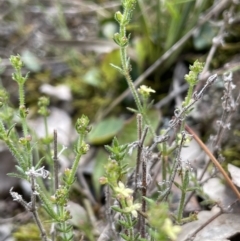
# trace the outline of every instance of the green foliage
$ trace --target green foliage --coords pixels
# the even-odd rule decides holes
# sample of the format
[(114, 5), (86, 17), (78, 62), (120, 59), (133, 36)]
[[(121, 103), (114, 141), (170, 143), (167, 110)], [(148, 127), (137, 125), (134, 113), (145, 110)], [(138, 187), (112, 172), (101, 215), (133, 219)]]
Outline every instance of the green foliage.
[(13, 234), (13, 236), (16, 240), (21, 241), (25, 241), (34, 240), (38, 241), (42, 239), (39, 238), (39, 231), (36, 225), (31, 223), (27, 223), (29, 224), (26, 224), (19, 226)]
[[(55, 192), (51, 196), (52, 188), (48, 191), (40, 178), (45, 179), (49, 177), (49, 172), (42, 167), (41, 166), (43, 159), (38, 160), (34, 168), (33, 155), (37, 150), (36, 145), (32, 143), (32, 137), (29, 133), (27, 121), (28, 110), (25, 104), (24, 85), (28, 77), (22, 77), (21, 68), (23, 67), (23, 63), (19, 55), (16, 56), (11, 56), (10, 61), (13, 67), (16, 71), (13, 75), (13, 79), (18, 83), (19, 89), (19, 112), (20, 122), (23, 132), (23, 137), (19, 138), (13, 124), (7, 131), (4, 125), (4, 120), (9, 126), (8, 119), (0, 119), (0, 137), (6, 144), (15, 157), (18, 163), (16, 166), (17, 173), (9, 173), (10, 176), (21, 178), (30, 182), (32, 188), (31, 201), (29, 204), (17, 193), (10, 190), (10, 193), (14, 200), (22, 204), (26, 209), (32, 213), (38, 228), (41, 234), (42, 240), (48, 241), (46, 232), (40, 220), (36, 206), (36, 196), (38, 196), (47, 214), (49, 215), (51, 222), (56, 223), (56, 227), (60, 235), (61, 239), (66, 241), (73, 240), (72, 225), (68, 222), (71, 217), (70, 213), (66, 206), (68, 202), (70, 189), (74, 182), (76, 173), (81, 156), (87, 153), (89, 147), (84, 140), (91, 129), (88, 117), (84, 115), (80, 118), (77, 119), (75, 126), (76, 130), (79, 135), (79, 138), (75, 148), (76, 156), (71, 169), (66, 169), (60, 186), (55, 179)], [(47, 151), (50, 151), (50, 145), (53, 139), (48, 135), (47, 120), (49, 113), (48, 107), (50, 103), (48, 97), (41, 97), (38, 102), (39, 114), (43, 116), (45, 125), (45, 132), (46, 136), (44, 141), (44, 145), (48, 146)], [(8, 97), (2, 89), (2, 95), (1, 99), (6, 111)], [(55, 171), (54, 177), (58, 179), (58, 170), (50, 160), (49, 164), (51, 169)], [(47, 159), (52, 159), (49, 153), (45, 153)]]
[(50, 102), (49, 98), (42, 96), (44, 97), (40, 97), (38, 103), (39, 110), (38, 111), (39, 114), (46, 117), (49, 116), (50, 113), (47, 107), (49, 106)]
[(122, 130), (124, 123), (124, 122), (121, 118), (109, 117), (111, 118), (107, 118), (101, 121), (94, 127), (92, 131), (88, 136), (88, 141), (92, 144), (97, 145), (104, 144), (110, 141), (114, 136), (118, 134), (118, 132)]
[(184, 106), (186, 106), (190, 104), (190, 101), (192, 98), (194, 86), (196, 85), (198, 80), (198, 76), (203, 69), (204, 66), (205, 65), (197, 60), (196, 60), (193, 65), (190, 66), (190, 70), (189, 74), (185, 75), (185, 80), (188, 82), (189, 86), (188, 92), (184, 102), (183, 105)]
[(196, 60), (192, 66), (191, 64), (190, 67), (190, 72), (186, 75), (185, 76), (185, 80), (190, 84), (188, 85), (193, 86), (197, 84), (197, 79), (200, 72), (202, 72), (204, 66), (205, 65), (197, 60)]
[(115, 186), (116, 186), (119, 181), (121, 181), (124, 176), (127, 172), (127, 168), (126, 170), (127, 165), (124, 163), (124, 159), (126, 155), (128, 146), (127, 144), (123, 145), (120, 145), (116, 137), (115, 136), (112, 142), (112, 146), (110, 146), (106, 145), (105, 147), (107, 151), (108, 151), (110, 155), (108, 163), (105, 165), (106, 179), (110, 186), (114, 187)]
[[(17, 82), (19, 90), (18, 124), (23, 132), (19, 135), (12, 120), (16, 114), (8, 105), (8, 93), (4, 90), (0, 90), (0, 105), (2, 112), (0, 116), (0, 139), (3, 140), (17, 160), (16, 173), (9, 173), (9, 175), (27, 180), (32, 187), (31, 202), (27, 203), (19, 194), (10, 190), (12, 197), (32, 213), (43, 241), (48, 241), (49, 231), (46, 232), (39, 217), (37, 206), (39, 199), (47, 215), (48, 223), (54, 224), (54, 229), (53, 235), (57, 234), (56, 240), (74, 240), (74, 232), (71, 220), (71, 214), (67, 206), (69, 202), (71, 189), (76, 182), (76, 176), (81, 158), (88, 152), (90, 147), (87, 141), (94, 145), (100, 145), (108, 143), (112, 140), (112, 144), (104, 146), (109, 156), (102, 149), (96, 157), (93, 180), (94, 186), (98, 199), (102, 198), (99, 183), (106, 186), (106, 200), (107, 218), (111, 225), (113, 233), (112, 239), (116, 240), (121, 236), (123, 240), (136, 241), (157, 240), (161, 241), (175, 240), (180, 230), (178, 225), (197, 219), (195, 214), (188, 217), (183, 217), (187, 191), (196, 191), (200, 196), (204, 196), (196, 177), (191, 179), (191, 167), (186, 163), (182, 163), (180, 155), (182, 149), (188, 142), (190, 137), (185, 130), (186, 118), (193, 108), (195, 103), (201, 98), (203, 91), (215, 80), (209, 80), (202, 90), (193, 94), (193, 90), (198, 82), (198, 77), (204, 66), (201, 62), (195, 61), (185, 79), (189, 85), (188, 92), (184, 102), (174, 111), (174, 115), (168, 126), (156, 133), (160, 118), (151, 108), (153, 104), (150, 96), (157, 91), (143, 84), (137, 89), (134, 85), (131, 74), (132, 66), (128, 53), (134, 56), (127, 48), (131, 45), (132, 37), (137, 31), (140, 35), (136, 41), (140, 55), (136, 61), (142, 69), (149, 60), (154, 60), (167, 51), (198, 21), (200, 13), (209, 3), (205, 0), (200, 4), (194, 0), (160, 1), (154, 2), (150, 1), (122, 0), (122, 11), (117, 11), (114, 16), (119, 28), (117, 32), (113, 35), (113, 39), (119, 47), (120, 52), (113, 51), (102, 57), (102, 62), (99, 67), (88, 68), (88, 61), (96, 65), (98, 60), (85, 60), (85, 56), (81, 55), (81, 59), (70, 49), (69, 54), (69, 65), (74, 73), (63, 77), (62, 81), (69, 81), (69, 85), (75, 95), (74, 103), (77, 108), (94, 116), (103, 105), (108, 106), (115, 95), (115, 87), (120, 88), (116, 81), (120, 74), (125, 78), (137, 107), (128, 109), (137, 114), (138, 124), (135, 123), (135, 116), (125, 123), (121, 118), (107, 118), (102, 120), (92, 128), (88, 117), (84, 114), (76, 120), (75, 129), (78, 135), (78, 139), (74, 147), (73, 162), (71, 167), (65, 169), (62, 174), (58, 173), (58, 157), (56, 140), (48, 131), (47, 122), (50, 100), (46, 97), (40, 97), (38, 103), (38, 112), (43, 118), (45, 125), (45, 136), (41, 141), (30, 135), (28, 124), (28, 111), (24, 90), (28, 75), (22, 76), (23, 61), (19, 55), (10, 57), (10, 61), (15, 71), (12, 76), (13, 80)], [(60, 2), (57, 4), (59, 21), (57, 30), (65, 40), (71, 39), (71, 35), (66, 26), (66, 22)], [(173, 184), (179, 189), (181, 196), (175, 214), (171, 213), (168, 203)], [(81, 192), (82, 201), (88, 211), (91, 204), (96, 205), (90, 189)], [(154, 188), (154, 193), (150, 194), (148, 188), (158, 182), (157, 178), (151, 175), (156, 166), (157, 172), (161, 161), (161, 177), (163, 184), (157, 183), (158, 191)], [(80, 228), (86, 227), (85, 233), (90, 240), (94, 240), (95, 233), (91, 229), (94, 224), (95, 220), (91, 220), (92, 226), (85, 222)], [(176, 56), (182, 51), (181, 45), (158, 72), (163, 72), (165, 67), (171, 65)], [(139, 10), (139, 27), (130, 24), (135, 7)], [(209, 43), (202, 40), (205, 34), (200, 34), (199, 39), (194, 44), (202, 48)], [(205, 32), (209, 39), (214, 30), (210, 28), (203, 28), (201, 32)], [(175, 181), (176, 174), (181, 179), (180, 183)], [(43, 166), (43, 161), (47, 163), (49, 171)], [(38, 154), (42, 147), (44, 157)], [(40, 66), (28, 64), (33, 69)], [(92, 219), (92, 212), (89, 210), (89, 219)], [(51, 148), (55, 152), (52, 158)], [(169, 21), (169, 28), (164, 28)], [(137, 153), (130, 154), (135, 149)], [(134, 34), (127, 33), (132, 30)], [(36, 89), (32, 83), (32, 89)], [(51, 181), (46, 180), (51, 177)]]
[(151, 226), (150, 232), (153, 237), (155, 240), (164, 241), (169, 239), (170, 237), (170, 240), (175, 240), (177, 236), (181, 229), (179, 226), (173, 224), (171, 220), (172, 219), (169, 219), (168, 211), (169, 209), (168, 204), (164, 203), (157, 204), (155, 203), (150, 203), (149, 210), (148, 209), (149, 222)]

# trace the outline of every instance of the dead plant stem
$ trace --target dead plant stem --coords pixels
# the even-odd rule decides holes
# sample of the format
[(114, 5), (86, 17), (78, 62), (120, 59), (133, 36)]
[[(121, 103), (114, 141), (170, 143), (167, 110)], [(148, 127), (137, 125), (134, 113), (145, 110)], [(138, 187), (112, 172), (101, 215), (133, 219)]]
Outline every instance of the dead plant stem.
[(209, 157), (210, 159), (217, 168), (221, 173), (224, 177), (226, 181), (230, 187), (235, 193), (239, 200), (240, 198), (240, 194), (238, 190), (233, 183), (225, 171), (220, 164), (216, 159), (208, 148), (201, 140), (191, 128), (187, 125), (185, 125), (185, 129), (190, 133), (200, 146), (205, 152)]
[(199, 231), (200, 231), (210, 223), (218, 217), (223, 213), (223, 212), (222, 208), (221, 210), (209, 219), (197, 229), (186, 239), (183, 241), (189, 241), (193, 239), (191, 238), (194, 238)]
[(141, 141), (142, 133), (142, 116), (143, 115), (139, 114), (137, 116), (137, 124), (138, 134), (138, 138), (139, 144), (137, 150), (137, 159), (136, 164), (135, 181), (135, 190), (137, 190), (137, 185), (138, 187), (137, 183), (138, 183), (139, 174), (141, 159), (142, 145)]

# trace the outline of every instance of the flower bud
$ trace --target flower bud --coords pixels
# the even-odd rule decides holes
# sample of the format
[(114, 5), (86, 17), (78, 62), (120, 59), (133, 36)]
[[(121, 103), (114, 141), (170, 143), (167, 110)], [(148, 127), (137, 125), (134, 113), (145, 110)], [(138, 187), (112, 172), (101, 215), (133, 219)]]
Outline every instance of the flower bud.
[(106, 184), (107, 182), (108, 184), (108, 178), (104, 177), (100, 177), (99, 179), (99, 183), (102, 185)]
[(24, 65), (21, 59), (20, 55), (15, 56), (11, 55), (9, 61), (10, 59), (10, 61), (12, 65), (16, 70), (20, 70), (23, 66)]
[(123, 16), (121, 12), (119, 11), (118, 10), (115, 14), (115, 18), (118, 23), (121, 23), (123, 18)]

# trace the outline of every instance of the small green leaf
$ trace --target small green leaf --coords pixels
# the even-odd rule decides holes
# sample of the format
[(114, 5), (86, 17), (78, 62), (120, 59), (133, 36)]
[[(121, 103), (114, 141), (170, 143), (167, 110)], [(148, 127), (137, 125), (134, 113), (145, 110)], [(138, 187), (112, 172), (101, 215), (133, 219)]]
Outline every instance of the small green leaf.
[(191, 187), (186, 189), (187, 192), (194, 191), (201, 191), (201, 188), (199, 187)]
[(131, 227), (129, 225), (126, 221), (122, 220), (118, 220), (118, 223), (123, 227), (128, 229), (129, 228)]
[(25, 175), (25, 173), (23, 169), (21, 169), (23, 168), (17, 165), (15, 165), (15, 166), (17, 170), (20, 174)]
[(7, 132), (7, 137), (9, 137), (10, 133), (12, 130), (16, 125), (16, 123), (15, 123), (12, 125), (11, 126)]
[(144, 195), (143, 198), (144, 199), (150, 204), (154, 204), (155, 202), (153, 199), (145, 197)]
[(113, 151), (113, 148), (108, 145), (106, 145), (104, 146), (106, 150), (110, 153), (114, 152)]
[(41, 167), (42, 164), (44, 159), (46, 158), (44, 157), (42, 157), (38, 162), (35, 167), (35, 170)]
[(183, 191), (182, 186), (178, 183), (174, 181), (173, 183), (174, 183), (176, 187), (177, 187), (182, 191)]
[(26, 176), (25, 176), (21, 174), (13, 173), (7, 173), (7, 175), (12, 177), (19, 178), (25, 180), (26, 180)]
[(128, 107), (127, 108), (128, 110), (134, 113), (139, 113), (139, 111), (135, 109)]
[(118, 147), (119, 145), (119, 143), (116, 137), (114, 137), (112, 143), (113, 147)]
[(124, 211), (120, 208), (117, 206), (112, 206), (111, 208), (115, 211), (117, 212), (124, 213)]
[(108, 142), (123, 128), (124, 122), (121, 118), (110, 117), (110, 118), (104, 120), (100, 122), (94, 127), (92, 129), (88, 136), (88, 140), (91, 144), (98, 145), (104, 144)]
[(122, 68), (121, 68), (118, 66), (115, 65), (111, 63), (109, 64), (116, 69), (122, 74), (123, 72)]
[(125, 234), (124, 233), (120, 233), (120, 235), (123, 239), (128, 241), (129, 240), (131, 239)]

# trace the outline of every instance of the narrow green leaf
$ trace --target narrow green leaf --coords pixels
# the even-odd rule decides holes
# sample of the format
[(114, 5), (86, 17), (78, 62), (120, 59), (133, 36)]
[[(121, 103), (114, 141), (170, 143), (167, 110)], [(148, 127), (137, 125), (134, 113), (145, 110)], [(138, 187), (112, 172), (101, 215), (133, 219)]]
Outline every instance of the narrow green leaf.
[(17, 170), (20, 174), (26, 175), (23, 169), (21, 169), (23, 168), (17, 165), (15, 165), (15, 166)]
[(143, 198), (144, 199), (150, 204), (154, 204), (155, 202), (153, 199), (145, 197), (144, 195)]
[(139, 111), (135, 109), (128, 107), (127, 108), (128, 110), (134, 113), (139, 113)]
[(7, 132), (7, 137), (9, 137), (10, 133), (12, 130), (16, 125), (16, 123), (14, 123), (9, 129)]
[(25, 176), (21, 174), (13, 173), (7, 173), (7, 175), (12, 177), (19, 178), (25, 180), (26, 180), (26, 174)]
[(190, 187), (186, 189), (187, 192), (194, 191), (199, 191), (203, 190), (199, 187)]
[(115, 211), (117, 212), (124, 213), (124, 211), (120, 208), (116, 206), (112, 206), (111, 208)]
[(111, 63), (110, 64), (111, 66), (117, 70), (122, 74), (123, 74), (123, 71), (121, 67), (120, 69), (120, 67), (115, 65)]
[(106, 145), (104, 146), (106, 150), (110, 153), (114, 152), (113, 151), (113, 148), (108, 145)]
[(173, 183), (174, 183), (176, 187), (180, 189), (182, 191), (183, 191), (182, 186), (178, 183), (174, 181)]
[(130, 226), (126, 221), (122, 220), (118, 220), (118, 223), (125, 228), (128, 228), (126, 229), (130, 228)]
[(120, 236), (125, 240), (129, 241), (130, 240), (128, 236), (126, 234), (122, 233), (120, 233)]
[(39, 169), (40, 168), (42, 164), (44, 159), (46, 158), (44, 157), (42, 157), (38, 162), (35, 167), (35, 169)]

